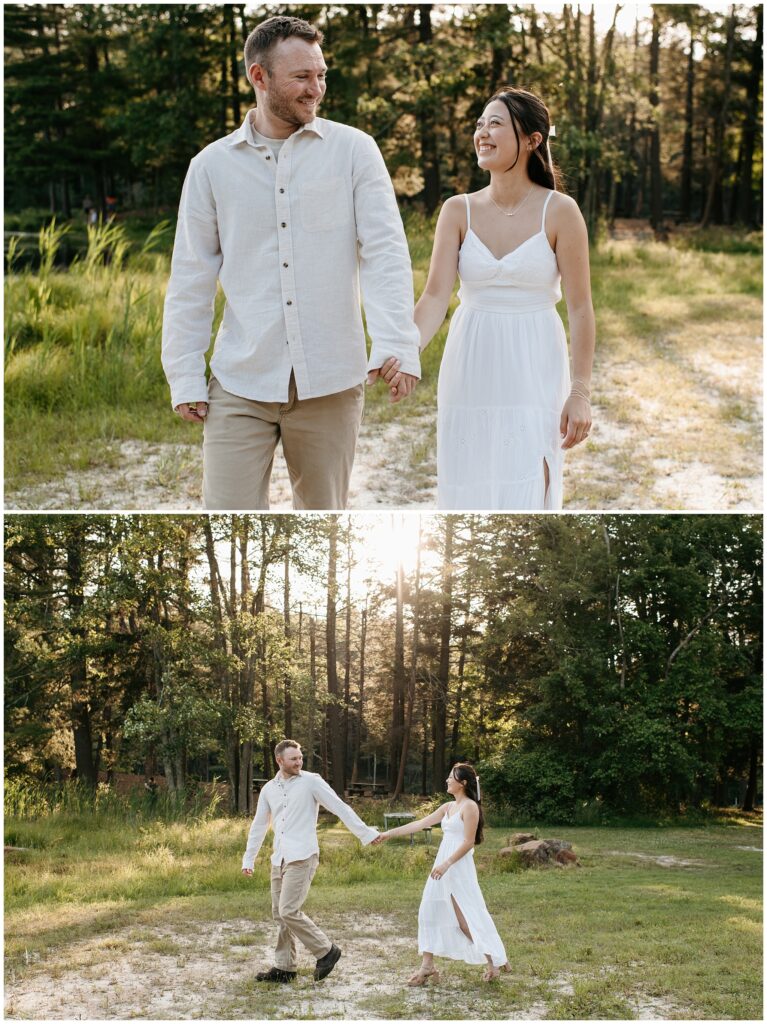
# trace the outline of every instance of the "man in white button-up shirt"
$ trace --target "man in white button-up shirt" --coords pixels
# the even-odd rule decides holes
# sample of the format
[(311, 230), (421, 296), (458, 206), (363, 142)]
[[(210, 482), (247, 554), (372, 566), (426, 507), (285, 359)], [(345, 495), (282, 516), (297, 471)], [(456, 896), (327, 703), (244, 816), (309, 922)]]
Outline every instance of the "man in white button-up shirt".
[[(372, 383), (386, 372), (392, 402), (410, 394), (420, 374), (419, 335), (413, 320), (413, 282), (407, 242), (387, 169), (374, 139), (353, 127), (317, 118), (316, 111), (326, 89), (320, 31), (299, 18), (275, 17), (258, 26), (245, 43), (245, 67), (258, 101), (235, 132), (209, 145), (192, 160), (182, 192), (163, 326), (163, 361), (174, 409), (186, 420), (204, 424), (203, 498), (206, 509), (267, 509), (273, 452), (281, 439), (291, 478), (295, 508), (344, 508), (363, 406), (363, 380)], [(210, 385), (205, 374), (217, 282), (221, 283), (226, 300), (212, 358)], [(360, 288), (373, 349), (368, 360), (360, 304)]]
[(274, 750), (279, 769), (277, 776), (264, 785), (259, 795), (255, 816), (250, 829), (241, 869), (246, 876), (252, 876), (254, 864), (270, 823), (274, 832), (271, 872), (272, 913), (279, 926), (274, 967), (256, 975), (257, 981), (288, 982), (296, 978), (296, 939), (300, 940), (316, 958), (314, 980), (321, 980), (328, 975), (340, 958), (342, 952), (301, 909), (306, 898), (319, 862), (319, 849), (316, 830), (319, 805), (334, 813), (365, 846), (373, 842), (380, 836), (377, 830), (366, 825), (347, 804), (343, 802), (319, 775), (302, 771), (303, 756), (299, 745), (294, 740), (282, 740)]

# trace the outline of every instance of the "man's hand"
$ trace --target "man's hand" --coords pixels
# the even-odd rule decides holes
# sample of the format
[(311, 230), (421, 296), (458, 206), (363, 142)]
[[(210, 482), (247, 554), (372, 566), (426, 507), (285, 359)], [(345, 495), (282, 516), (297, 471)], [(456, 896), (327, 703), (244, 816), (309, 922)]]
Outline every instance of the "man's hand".
[(207, 403), (203, 402), (195, 403), (182, 403), (175, 407), (175, 412), (183, 419), (191, 422), (204, 423), (208, 408)]
[(386, 841), (389, 838), (388, 833), (379, 833), (377, 837), (373, 840), (372, 840), (370, 845), (379, 845)]
[(242, 868), (242, 874), (246, 876), (247, 877), (249, 877), (253, 875), (253, 869), (246, 868)]
[(375, 383), (377, 379), (383, 379), (389, 387), (389, 403), (395, 403), (408, 396), (414, 391), (418, 378), (413, 375), (401, 372), (399, 368), (402, 362), (391, 356), (379, 369), (369, 371), (366, 384), (371, 385)]

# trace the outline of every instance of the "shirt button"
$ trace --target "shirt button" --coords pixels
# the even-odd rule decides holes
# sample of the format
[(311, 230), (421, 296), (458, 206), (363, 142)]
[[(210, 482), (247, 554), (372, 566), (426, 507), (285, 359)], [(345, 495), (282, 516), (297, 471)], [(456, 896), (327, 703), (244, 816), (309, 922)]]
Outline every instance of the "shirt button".
[(279, 191), (282, 194), (284, 194), (285, 190), (284, 188), (280, 188)]
[(266, 155), (265, 159), (270, 161), (271, 157), (270, 155)]
[(287, 226), (286, 223), (287, 222), (281, 222), (281, 227), (284, 228)]
[(292, 300), (287, 300), (286, 305), (291, 306), (292, 304)]
[(288, 268), (289, 264), (286, 262), (284, 262), (283, 265), (284, 268)]

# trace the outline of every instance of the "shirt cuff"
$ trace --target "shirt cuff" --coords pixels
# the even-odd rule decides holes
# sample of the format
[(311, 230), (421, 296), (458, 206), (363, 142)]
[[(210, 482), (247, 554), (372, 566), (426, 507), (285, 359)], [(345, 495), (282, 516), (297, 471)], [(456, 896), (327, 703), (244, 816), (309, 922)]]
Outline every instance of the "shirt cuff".
[(171, 385), (171, 403), (174, 410), (181, 403), (208, 402), (208, 385), (204, 375), (201, 377), (194, 377), (182, 378)]
[(377, 838), (379, 834), (379, 830), (370, 827), (364, 837), (360, 837), (360, 840), (363, 846), (369, 845), (373, 840)]
[(368, 371), (378, 369), (391, 357), (399, 359), (401, 363), (398, 371), (412, 375), (419, 379), (421, 378), (421, 371), (418, 347), (417, 345), (403, 353), (393, 346), (386, 351), (384, 346), (373, 344), (367, 366)]

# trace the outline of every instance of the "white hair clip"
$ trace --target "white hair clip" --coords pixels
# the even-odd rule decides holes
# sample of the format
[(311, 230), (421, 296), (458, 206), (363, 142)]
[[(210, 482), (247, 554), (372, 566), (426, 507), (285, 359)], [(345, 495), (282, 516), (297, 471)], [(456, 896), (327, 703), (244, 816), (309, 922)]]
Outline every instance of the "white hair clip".
[(474, 778), (476, 778), (477, 800), (481, 800), (481, 794), (479, 777), (478, 775)]
[(555, 138), (556, 136), (556, 126), (554, 125), (550, 125), (549, 132), (548, 134), (549, 138)]

